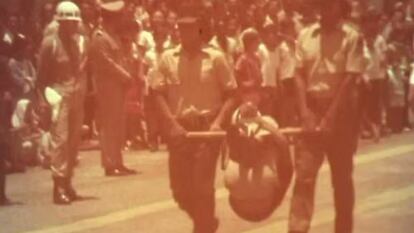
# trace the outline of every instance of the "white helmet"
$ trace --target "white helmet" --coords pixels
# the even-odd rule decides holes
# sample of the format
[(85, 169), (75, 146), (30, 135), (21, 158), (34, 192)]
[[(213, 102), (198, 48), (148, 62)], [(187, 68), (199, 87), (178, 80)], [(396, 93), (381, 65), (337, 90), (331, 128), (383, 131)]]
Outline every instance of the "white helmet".
[(59, 3), (56, 9), (56, 19), (59, 21), (81, 21), (80, 9), (79, 8), (76, 4), (70, 1), (64, 1), (60, 3)]

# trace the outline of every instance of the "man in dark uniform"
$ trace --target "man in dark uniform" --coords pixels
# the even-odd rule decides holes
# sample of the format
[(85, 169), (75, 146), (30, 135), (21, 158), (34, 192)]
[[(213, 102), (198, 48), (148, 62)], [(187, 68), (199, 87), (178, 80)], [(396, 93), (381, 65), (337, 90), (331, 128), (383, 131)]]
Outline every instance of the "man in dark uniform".
[(125, 167), (123, 161), (122, 150), (125, 140), (125, 134), (126, 114), (125, 105), (127, 89), (133, 78), (128, 67), (128, 57), (129, 51), (125, 51), (127, 46), (122, 45), (119, 31), (123, 22), (122, 20), (124, 15), (125, 5), (124, 1), (120, 0), (101, 0), (99, 4), (101, 8), (102, 22), (101, 28), (95, 31), (92, 37), (91, 46), (91, 55), (92, 71), (97, 89), (98, 117), (98, 123), (102, 156), (102, 164), (105, 170), (105, 176), (122, 176), (136, 174), (136, 171)]
[[(8, 204), (9, 202), (6, 196), (6, 175), (7, 171), (5, 162), (10, 152), (10, 133), (11, 111), (10, 107), (12, 101), (11, 90), (15, 88), (10, 72), (8, 68), (8, 58), (9, 54), (6, 50), (7, 44), (2, 39), (0, 42), (0, 206)], [(3, 34), (2, 26), (0, 21), (0, 38), (2, 38)]]
[[(53, 200), (55, 204), (69, 204), (73, 201), (79, 198), (71, 184), (75, 162), (77, 156), (81, 133), (81, 129), (83, 118), (83, 106), (86, 87), (85, 69), (87, 49), (86, 38), (79, 33), (79, 26), (81, 21), (79, 7), (72, 2), (68, 1), (63, 1), (57, 6), (56, 15), (59, 26), (57, 33), (44, 38), (40, 51), (38, 71), (38, 80), (37, 87), (40, 98), (46, 100), (50, 105), (53, 101), (53, 117), (50, 129), (52, 143), (50, 151), (51, 159), (51, 167), (54, 184)], [(55, 99), (49, 98), (48, 92), (55, 93)]]
[(191, 131), (219, 131), (226, 116), (234, 105), (235, 101), (231, 98), (227, 98), (230, 92), (236, 88), (236, 83), (232, 75), (224, 54), (215, 49), (203, 45), (203, 37), (202, 22), (195, 6), (189, 6), (183, 12), (190, 12), (188, 16), (183, 15), (178, 22), (182, 41), (181, 45), (164, 53), (159, 64), (159, 76), (153, 80), (157, 101), (168, 125), (169, 135), (168, 139), (170, 183), (174, 198), (180, 207), (191, 217), (194, 227), (193, 233), (209, 233), (216, 232), (218, 225), (218, 221), (215, 216), (215, 192), (214, 185), (216, 166), (219, 153), (219, 142), (190, 139), (185, 138), (186, 132)]
[(351, 233), (353, 225), (354, 189), (352, 174), (353, 170), (353, 156), (356, 151), (358, 139), (358, 91), (356, 87), (357, 81), (364, 69), (363, 42), (360, 34), (351, 27), (343, 22), (343, 17), (348, 6), (346, 0), (320, 0), (321, 18), (319, 22), (304, 29), (299, 35), (296, 52), (297, 64), (296, 82), (298, 90), (298, 104), (303, 127), (311, 131), (318, 127), (322, 130), (321, 134), (314, 134), (304, 135), (298, 143), (295, 162), (296, 176), (295, 185), (292, 198), (289, 222), (289, 233), (305, 233), (309, 231), (314, 208), (314, 198), (316, 178), (325, 156), (330, 164), (336, 214), (335, 225), (335, 233)]

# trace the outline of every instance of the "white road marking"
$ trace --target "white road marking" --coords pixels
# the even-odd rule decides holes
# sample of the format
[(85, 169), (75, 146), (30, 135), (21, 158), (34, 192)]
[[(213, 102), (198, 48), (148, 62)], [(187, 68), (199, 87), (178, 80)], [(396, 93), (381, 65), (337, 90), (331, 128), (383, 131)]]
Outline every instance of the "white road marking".
[[(106, 215), (88, 218), (71, 223), (48, 227), (43, 229), (24, 232), (27, 233), (67, 233), (80, 232), (93, 229), (100, 228), (105, 226), (151, 214), (175, 208), (177, 208), (175, 202), (171, 199), (164, 201), (138, 206), (123, 210), (110, 213)], [(374, 152), (358, 155), (355, 159), (355, 165), (361, 165), (389, 158), (406, 154), (414, 151), (414, 145), (404, 145), (388, 149), (378, 152)], [(381, 194), (377, 197), (373, 197), (374, 201), (364, 202), (361, 208), (365, 209), (370, 208), (376, 203), (375, 206), (379, 204), (384, 205), (384, 203), (397, 203), (394, 201), (414, 196), (414, 187), (410, 187), (404, 191), (406, 195), (400, 195), (401, 191)], [(315, 218), (314, 224), (320, 224), (331, 221), (333, 217), (332, 211), (323, 210), (319, 213), (319, 217)], [(263, 233), (268, 232), (280, 232), (277, 229), (286, 223), (278, 223), (274, 226), (266, 226), (262, 230), (253, 231), (250, 233), (257, 232)], [(226, 198), (228, 196), (227, 191), (223, 188), (217, 190), (216, 197), (218, 199)], [(325, 172), (330, 168), (325, 164), (321, 169), (322, 172)], [(396, 199), (391, 198), (391, 197), (395, 195), (400, 197)], [(390, 200), (386, 199), (390, 196)]]

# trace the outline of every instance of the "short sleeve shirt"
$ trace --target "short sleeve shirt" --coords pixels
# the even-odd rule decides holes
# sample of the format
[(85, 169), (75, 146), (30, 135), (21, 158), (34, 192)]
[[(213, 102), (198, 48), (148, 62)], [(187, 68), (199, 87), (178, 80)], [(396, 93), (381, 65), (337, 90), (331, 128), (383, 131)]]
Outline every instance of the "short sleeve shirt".
[(365, 52), (367, 60), (366, 70), (364, 71), (365, 75), (367, 75), (370, 80), (379, 79), (385, 79), (386, 75), (386, 66), (385, 64), (386, 60), (385, 53), (386, 55), (387, 45), (385, 39), (381, 36), (379, 35), (375, 40), (373, 44), (371, 45), (366, 44), (365, 48)]
[(261, 62), (262, 66), (263, 84), (265, 86), (276, 87), (278, 82), (284, 80), (294, 77), (295, 65), (295, 60), (291, 50), (285, 42), (281, 42), (273, 51), (269, 50), (263, 43), (259, 47), (259, 55)]
[(230, 69), (223, 54), (215, 49), (211, 48), (204, 48), (197, 54), (190, 57), (179, 47), (168, 50), (163, 54), (158, 67), (159, 71), (153, 81), (153, 88), (158, 91), (162, 92), (166, 97), (168, 105), (173, 114), (179, 117), (183, 117), (190, 113), (200, 115), (217, 113), (224, 103), (225, 95), (227, 91), (235, 89), (237, 85)]
[(337, 91), (341, 80), (345, 78), (345, 74), (356, 73), (362, 73), (365, 67), (364, 54), (364, 44), (361, 35), (355, 30), (347, 24), (341, 24), (334, 30), (329, 32), (322, 32), (319, 24), (314, 24), (302, 30), (299, 36), (296, 51), (296, 67), (303, 70), (306, 76), (307, 88), (307, 92), (313, 96), (323, 98), (332, 98)]

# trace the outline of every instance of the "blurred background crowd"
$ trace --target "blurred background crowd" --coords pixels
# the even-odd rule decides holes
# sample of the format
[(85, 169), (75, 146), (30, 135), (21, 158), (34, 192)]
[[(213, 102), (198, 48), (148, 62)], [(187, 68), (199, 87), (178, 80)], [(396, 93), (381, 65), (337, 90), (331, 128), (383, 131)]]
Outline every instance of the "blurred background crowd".
[[(236, 75), (243, 75), (244, 70), (237, 66), (243, 65), (242, 56), (247, 49), (244, 45), (243, 35), (257, 39), (258, 46), (251, 46), (258, 55), (262, 85), (279, 90), (273, 104), (282, 106), (275, 115), (284, 126), (294, 126), (298, 123), (295, 111), (294, 93), (291, 88), (293, 84), (289, 70), (294, 68), (294, 60), (296, 39), (301, 30), (317, 21), (318, 16), (313, 0), (201, 0), (203, 7), (205, 44), (223, 52)], [(360, 87), (363, 98), (361, 137), (378, 142), (381, 137), (411, 129), (409, 101), (410, 95), (410, 79), (414, 57), (414, 5), (412, 0), (371, 0), (351, 0), (346, 20), (363, 35), (367, 60), (367, 69), (361, 80)], [(135, 72), (136, 80), (130, 84), (126, 106), (128, 131), (125, 137), (125, 149), (157, 151), (162, 140), (161, 120), (151, 93), (151, 75), (161, 52), (179, 46), (180, 38), (177, 25), (179, 0), (128, 0), (125, 14), (133, 19), (129, 25), (120, 25), (119, 33), (125, 33), (126, 40), (132, 38), (132, 43), (125, 43), (126, 50), (139, 68), (139, 72)], [(24, 99), (30, 99), (36, 86), (36, 67), (39, 49), (43, 38), (53, 31), (55, 9), (59, 1), (14, 0), (0, 2), (0, 85), (2, 138), (11, 137), (8, 132), (19, 126), (17, 121), (19, 116), (18, 101)], [(96, 139), (99, 133), (96, 117), (95, 83), (88, 74), (88, 94), (84, 104), (86, 114), (83, 130), (83, 147), (87, 148), (100, 146)], [(23, 150), (14, 149), (13, 138), (2, 143), (1, 153), (7, 154), (7, 165), (9, 172), (22, 172), (27, 164), (42, 164), (47, 167), (44, 157), (37, 155), (33, 158), (28, 158), (21, 154)], [(79, 6), (82, 16), (82, 32), (87, 38), (101, 26), (100, 13), (96, 0), (72, 0)]]

